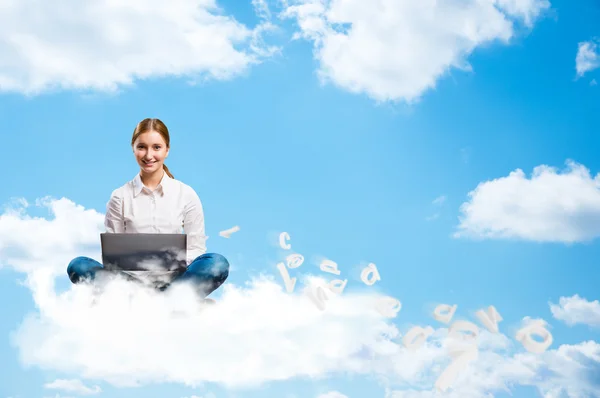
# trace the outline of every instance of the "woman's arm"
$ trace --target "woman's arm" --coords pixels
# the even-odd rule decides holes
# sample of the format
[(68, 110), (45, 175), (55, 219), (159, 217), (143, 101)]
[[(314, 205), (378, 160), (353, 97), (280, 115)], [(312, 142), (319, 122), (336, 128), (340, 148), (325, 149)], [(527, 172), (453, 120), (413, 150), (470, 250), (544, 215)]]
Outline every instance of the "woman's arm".
[(105, 222), (104, 222), (107, 233), (124, 233), (125, 229), (123, 213), (123, 200), (120, 188), (112, 192), (111, 197), (106, 206)]
[(187, 237), (187, 263), (188, 265), (196, 258), (201, 255), (206, 253), (207, 249), (206, 246), (205, 223), (202, 203), (194, 190), (190, 188), (187, 194), (188, 200), (184, 210), (184, 222), (183, 227)]

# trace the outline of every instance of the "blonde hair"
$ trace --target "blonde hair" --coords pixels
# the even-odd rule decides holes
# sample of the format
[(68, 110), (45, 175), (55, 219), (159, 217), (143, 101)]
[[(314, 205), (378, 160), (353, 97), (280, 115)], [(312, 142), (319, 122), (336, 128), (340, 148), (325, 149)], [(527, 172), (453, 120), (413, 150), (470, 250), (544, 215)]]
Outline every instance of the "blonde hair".
[[(131, 141), (131, 145), (133, 146), (138, 137), (142, 134), (148, 132), (154, 131), (160, 134), (164, 140), (168, 149), (170, 146), (170, 137), (168, 129), (164, 123), (160, 119), (154, 118), (146, 118), (138, 123), (133, 133)], [(174, 178), (167, 166), (163, 162), (163, 168), (165, 172), (169, 177)]]

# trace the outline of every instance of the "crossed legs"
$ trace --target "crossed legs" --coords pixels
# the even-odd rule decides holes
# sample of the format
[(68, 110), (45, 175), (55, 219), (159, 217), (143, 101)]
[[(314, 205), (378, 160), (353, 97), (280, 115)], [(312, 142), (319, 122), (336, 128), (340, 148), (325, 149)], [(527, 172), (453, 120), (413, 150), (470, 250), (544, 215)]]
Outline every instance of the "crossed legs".
[[(222, 285), (227, 278), (229, 273), (229, 263), (225, 257), (216, 253), (206, 253), (193, 260), (184, 271), (175, 277), (171, 284), (182, 283), (191, 283), (198, 288), (197, 290), (204, 298)], [(94, 280), (99, 273), (106, 272), (114, 272), (105, 270), (101, 263), (88, 257), (75, 257), (69, 264), (67, 268), (67, 273), (72, 283), (79, 283), (85, 280)], [(123, 274), (126, 278), (135, 279), (125, 274)], [(162, 287), (161, 290), (165, 290), (169, 285)]]

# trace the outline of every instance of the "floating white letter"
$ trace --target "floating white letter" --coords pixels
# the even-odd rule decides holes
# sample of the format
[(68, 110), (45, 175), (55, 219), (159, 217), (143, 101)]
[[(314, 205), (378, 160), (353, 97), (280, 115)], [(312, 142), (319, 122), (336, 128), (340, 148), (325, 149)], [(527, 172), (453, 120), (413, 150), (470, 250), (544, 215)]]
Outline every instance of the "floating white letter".
[(347, 283), (347, 279), (345, 280), (335, 279), (337, 280), (333, 280), (328, 284), (329, 290), (330, 290), (334, 293), (338, 294), (342, 294), (343, 290), (344, 290)]
[(321, 261), (320, 267), (321, 271), (331, 273), (336, 275), (340, 275), (341, 272), (339, 271), (337, 263), (334, 262), (326, 259)]
[(503, 319), (494, 306), (489, 306), (487, 312), (483, 308), (475, 313), (478, 318), (489, 331), (495, 333), (499, 333), (498, 323), (503, 320)]
[[(476, 341), (479, 334), (478, 326), (471, 322), (458, 320), (454, 322), (449, 329), (449, 338), (456, 339), (462, 342), (467, 342), (467, 344), (454, 343), (450, 343), (449, 353), (453, 360), (446, 368), (438, 378), (435, 384), (436, 389), (441, 392), (445, 392), (452, 384), (460, 372), (468, 366), (470, 362), (478, 358), (478, 350)], [(465, 338), (465, 334), (460, 332), (470, 332), (471, 337)]]
[(279, 241), (280, 247), (281, 247), (285, 250), (289, 250), (291, 247), (291, 245), (285, 241), (290, 240), (290, 235), (286, 232), (282, 232), (279, 236)]
[(446, 368), (438, 378), (435, 384), (436, 389), (440, 392), (444, 392), (449, 388), (460, 372), (464, 370), (468, 366), (470, 362), (476, 360), (478, 357), (478, 350), (474, 345), (468, 348), (460, 350), (451, 351), (450, 354), (453, 359), (451, 363)]
[(313, 286), (315, 287), (310, 287), (307, 289), (307, 293), (309, 297), (321, 311), (324, 311), (325, 307), (325, 301), (329, 299), (328, 298), (324, 289), (320, 286)]
[(294, 289), (296, 282), (297, 278), (290, 278), (290, 276), (284, 263), (281, 262), (277, 264), (277, 268), (278, 268), (283, 278), (286, 289), (288, 293), (292, 293)]
[(376, 305), (376, 310), (383, 316), (387, 318), (396, 318), (397, 314), (401, 309), (401, 302), (395, 298), (387, 296), (382, 298), (378, 299)]
[(286, 257), (286, 260), (288, 268), (293, 269), (298, 267), (302, 265), (304, 261), (304, 257), (300, 254), (291, 254)]
[(447, 304), (440, 304), (434, 309), (433, 313), (433, 317), (438, 321), (447, 324), (450, 322), (458, 306), (456, 305), (451, 306)]
[[(365, 284), (370, 286), (372, 285), (377, 281), (381, 279), (379, 273), (375, 264), (374, 263), (370, 263), (367, 267), (365, 267), (361, 273), (361, 279)], [(373, 275), (371, 279), (368, 278), (370, 274)]]
[(434, 333), (434, 329), (430, 326), (425, 329), (419, 326), (415, 326), (407, 332), (407, 333), (403, 338), (403, 343), (406, 348), (413, 350), (420, 348), (425, 341), (430, 335)]
[(236, 225), (236, 226), (233, 227), (229, 229), (222, 231), (219, 232), (219, 235), (225, 238), (230, 238), (231, 234), (236, 232), (240, 230), (240, 227)]
[[(451, 325), (449, 329), (448, 337), (458, 339), (464, 341), (475, 343), (479, 334), (479, 330), (476, 324), (469, 321), (458, 320)], [(470, 332), (471, 337), (465, 337), (465, 334), (459, 332)]]
[[(546, 323), (542, 320), (536, 320), (519, 330), (516, 335), (516, 339), (521, 342), (527, 351), (538, 354), (543, 353), (553, 343), (553, 338), (550, 332), (545, 327)], [(532, 339), (532, 335), (542, 336), (543, 342), (538, 342)]]

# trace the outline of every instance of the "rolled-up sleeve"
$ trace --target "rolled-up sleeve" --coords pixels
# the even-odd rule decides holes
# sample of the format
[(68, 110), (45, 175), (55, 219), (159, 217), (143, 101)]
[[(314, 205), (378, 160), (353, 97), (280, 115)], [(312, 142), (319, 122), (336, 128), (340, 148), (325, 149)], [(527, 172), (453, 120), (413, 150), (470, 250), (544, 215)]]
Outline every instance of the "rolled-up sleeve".
[(123, 199), (122, 194), (120, 189), (116, 189), (118, 190), (113, 191), (109, 200), (106, 206), (105, 223), (105, 228), (107, 233), (124, 233), (125, 229), (123, 213), (122, 209), (123, 203)]
[(188, 265), (197, 257), (207, 252), (206, 243), (207, 237), (205, 234), (205, 223), (203, 207), (199, 197), (193, 189), (189, 188), (186, 196), (187, 198), (186, 205), (184, 209), (184, 223), (183, 227), (187, 237), (187, 263)]

